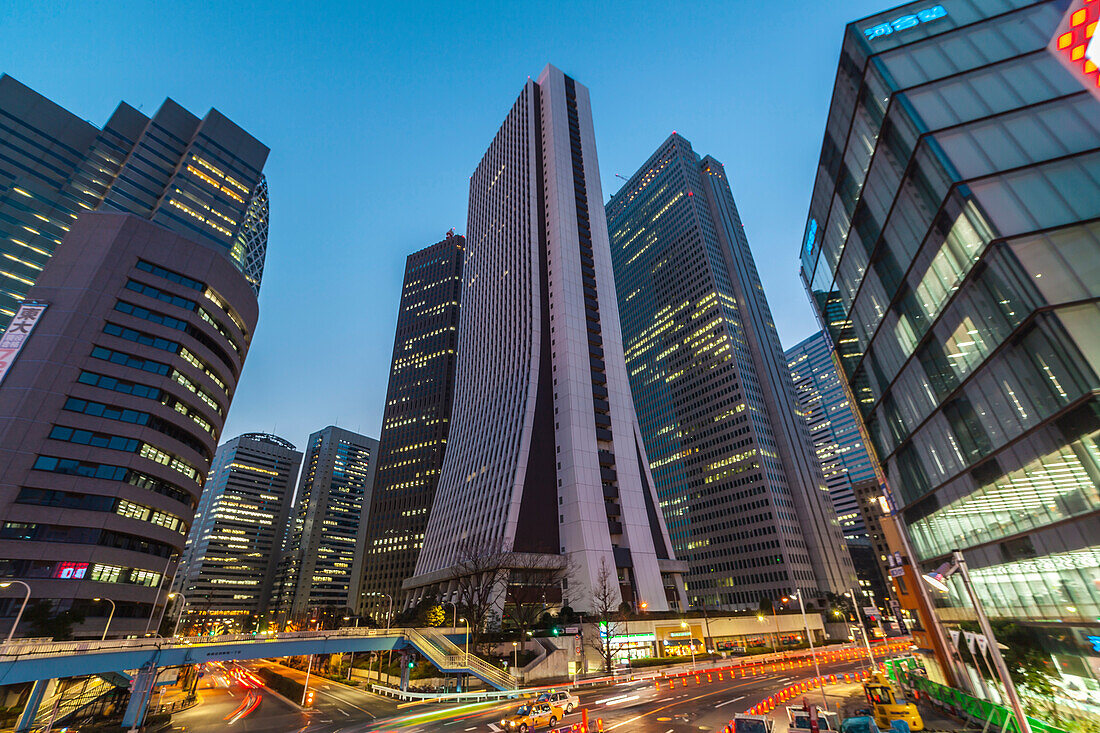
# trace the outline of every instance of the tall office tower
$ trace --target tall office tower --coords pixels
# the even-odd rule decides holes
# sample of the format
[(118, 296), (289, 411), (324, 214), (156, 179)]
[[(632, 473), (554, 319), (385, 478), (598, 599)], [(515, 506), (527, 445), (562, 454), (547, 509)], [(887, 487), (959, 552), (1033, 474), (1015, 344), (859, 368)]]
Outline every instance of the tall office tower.
[[(875, 547), (865, 522), (864, 511), (855, 491), (856, 487), (866, 487), (878, 492), (878, 480), (868, 452), (864, 445), (855, 414), (836, 369), (831, 345), (826, 333), (819, 331), (785, 352), (800, 410), (809, 427), (811, 440), (830, 495), (833, 509), (838, 520), (859, 581), (864, 590), (872, 593), (878, 605), (884, 604), (887, 599), (886, 550)], [(882, 544), (881, 532), (877, 532), (878, 544)]]
[(370, 495), (378, 453), (378, 440), (334, 426), (328, 426), (310, 436), (296, 496), (291, 539), (286, 543), (290, 560), (286, 572), (290, 599), (289, 612), (292, 619), (302, 619), (311, 611), (330, 607), (339, 610), (355, 608), (361, 573), (363, 539), (366, 530), (365, 511), (370, 505)]
[(444, 240), (412, 254), (407, 258), (379, 447), (379, 459), (367, 521), (362, 578), (358, 609), (380, 619), (388, 610), (389, 599), (400, 601), (401, 583), (414, 573), (442, 466), (452, 405), (465, 238), (449, 233)]
[[(916, 556), (909, 560), (929, 571), (961, 548), (988, 615), (1031, 625), (1064, 654), (1098, 657), (1087, 637), (1096, 635), (1100, 604), (1100, 361), (1100, 105), (1046, 48), (1057, 30), (1066, 2), (997, 3), (944, 0), (938, 5), (911, 4), (854, 22), (846, 30), (801, 252), (802, 276), (840, 360)], [(942, 600), (944, 618), (967, 617), (969, 602), (956, 574)], [(1099, 19), (1094, 2), (1070, 36)]]
[(4, 328), (79, 215), (88, 210), (117, 211), (134, 214), (224, 252), (258, 292), (264, 265), (268, 224), (267, 186), (261, 171), (269, 150), (214, 109), (200, 120), (170, 99), (150, 118), (122, 102), (102, 130), (71, 113), (8, 76), (0, 75), (0, 198), (0, 328)]
[[(155, 628), (168, 588), (199, 498), (256, 324), (258, 307), (255, 293), (221, 249), (131, 215), (86, 212), (75, 221), (0, 340), (0, 576), (28, 582), (33, 598), (82, 612), (89, 620), (76, 631), (98, 636), (112, 607), (96, 597), (113, 600), (118, 608), (110, 628), (113, 634), (142, 634)], [(0, 601), (0, 615), (15, 616), (20, 601), (9, 591)]]
[(193, 627), (196, 632), (222, 626), (231, 630), (248, 631), (256, 624), (270, 621), (271, 599), (296, 477), (302, 461), (302, 453), (286, 440), (270, 434), (249, 433), (230, 440), (219, 447), (206, 482), (174, 587), (183, 592), (186, 604), (183, 608), (183, 628)]
[[(517, 566), (532, 554), (568, 568), (563, 601), (577, 610), (593, 608), (593, 590), (609, 590), (615, 600), (662, 610), (679, 605), (684, 591), (645, 458), (625, 372), (588, 90), (549, 64), (536, 81), (528, 80), (471, 179), (452, 429), (415, 576), (403, 584), (414, 600), (433, 590), (448, 598), (472, 555), (494, 554)], [(502, 592), (497, 605), (505, 606), (510, 598)], [(507, 584), (523, 583), (515, 572)]]
[(693, 605), (727, 608), (756, 607), (762, 596), (777, 599), (798, 588), (808, 597), (843, 590), (854, 574), (809, 444), (807, 429), (795, 411), (795, 397), (772, 320), (722, 164), (708, 156), (700, 159), (686, 139), (673, 133), (606, 205), (627, 366), (642, 433), (677, 556), (689, 562), (688, 593)]

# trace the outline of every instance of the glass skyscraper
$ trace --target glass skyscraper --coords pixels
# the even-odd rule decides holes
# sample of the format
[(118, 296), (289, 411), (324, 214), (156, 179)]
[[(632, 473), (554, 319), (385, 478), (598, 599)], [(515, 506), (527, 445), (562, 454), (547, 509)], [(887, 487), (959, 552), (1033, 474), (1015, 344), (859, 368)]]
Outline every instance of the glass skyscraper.
[(214, 457), (187, 541), (174, 586), (183, 592), (186, 600), (181, 628), (203, 633), (220, 625), (231, 630), (246, 631), (269, 612), (278, 563), (290, 510), (294, 484), (303, 454), (286, 440), (274, 435), (251, 433), (239, 436), (220, 446)]
[(400, 602), (401, 583), (414, 572), (442, 466), (452, 408), (465, 238), (449, 232), (445, 239), (407, 257), (378, 453), (379, 457), (369, 508), (363, 552), (363, 572), (357, 607), (379, 619), (389, 610), (388, 596)]
[(0, 75), (0, 328), (4, 327), (79, 214), (91, 210), (125, 212), (146, 218), (166, 228), (222, 250), (258, 291), (263, 272), (268, 226), (267, 184), (261, 172), (269, 150), (214, 109), (201, 120), (169, 98), (151, 118), (122, 102), (101, 130), (6, 75)]
[(888, 567), (886, 543), (880, 532), (869, 531), (856, 491), (857, 486), (877, 494), (879, 485), (872, 460), (863, 442), (854, 410), (842, 384), (834, 362), (832, 348), (827, 335), (820, 331), (785, 351), (785, 355), (794, 385), (801, 414), (805, 418), (831, 501), (860, 583), (865, 591), (873, 591), (877, 604), (884, 604), (887, 594), (884, 567)]
[(605, 206), (627, 369), (645, 446), (677, 557), (689, 563), (687, 583), (691, 604), (713, 608), (756, 608), (762, 597), (777, 599), (801, 588), (809, 599), (827, 592), (840, 593), (855, 582), (852, 566), (797, 404), (787, 366), (723, 166), (711, 156), (700, 158), (683, 137), (673, 133)]
[(329, 426), (310, 435), (296, 495), (293, 520), (288, 531), (287, 551), (289, 555), (283, 593), (287, 593), (290, 618), (299, 622), (314, 609), (333, 608), (341, 611), (354, 608), (360, 575), (365, 523), (364, 513), (370, 502), (370, 494), (378, 451), (378, 440), (335, 426)]
[[(1066, 7), (1066, 2), (947, 0), (906, 5), (850, 24), (846, 30), (801, 252), (802, 276), (841, 362), (917, 557), (911, 559), (928, 571), (958, 549), (964, 551), (979, 595), (991, 616), (1031, 624), (1051, 637), (1050, 652), (1098, 657), (1094, 641), (1100, 634), (1100, 136), (1100, 105), (1047, 49)], [(941, 599), (940, 616), (949, 620), (971, 618), (965, 591), (957, 585)]]

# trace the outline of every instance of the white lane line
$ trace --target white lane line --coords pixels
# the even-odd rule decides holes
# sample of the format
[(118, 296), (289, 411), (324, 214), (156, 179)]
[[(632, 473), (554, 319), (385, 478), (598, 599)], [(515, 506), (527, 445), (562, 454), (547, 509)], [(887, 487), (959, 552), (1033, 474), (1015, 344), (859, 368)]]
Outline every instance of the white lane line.
[(608, 730), (613, 730), (621, 726), (626, 725), (635, 721), (644, 716), (639, 715), (632, 718), (618, 723), (614, 725), (608, 726)]
[(337, 710), (346, 717), (350, 717), (350, 714), (349, 714), (345, 711), (342, 709), (338, 708)]
[(503, 730), (502, 729), (494, 723), (490, 723), (489, 726), (490, 726), (490, 730), (494, 731), (494, 733), (499, 733)]
[(472, 727), (466, 728), (465, 731), (471, 731), (476, 729), (476, 725)]
[(745, 696), (741, 696), (736, 698), (720, 703), (714, 706), (715, 708), (719, 708), (725, 705), (732, 704), (730, 703), (736, 702), (745, 698)]

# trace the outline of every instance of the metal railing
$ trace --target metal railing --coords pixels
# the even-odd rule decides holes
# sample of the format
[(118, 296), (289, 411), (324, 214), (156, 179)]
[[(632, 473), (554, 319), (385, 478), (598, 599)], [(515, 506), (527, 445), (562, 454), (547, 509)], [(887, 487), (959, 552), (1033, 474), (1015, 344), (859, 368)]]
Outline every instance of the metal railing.
[[(1010, 709), (987, 700), (976, 698), (960, 690), (934, 682), (921, 675), (911, 673), (899, 660), (888, 660), (886, 664), (890, 676), (909, 690), (915, 690), (927, 696), (929, 700), (959, 717), (967, 718), (976, 724), (983, 725), (983, 733), (988, 730), (1017, 732), (1017, 724), (1013, 713)], [(1067, 733), (1063, 730), (1028, 715), (1028, 721), (1033, 733)]]
[(468, 654), (439, 632), (431, 631), (424, 633), (416, 629), (404, 629), (405, 633), (410, 642), (436, 666), (441, 670), (450, 672), (459, 671), (467, 671), (488, 683), (502, 689), (513, 690), (517, 687), (516, 679), (510, 674), (472, 654)]

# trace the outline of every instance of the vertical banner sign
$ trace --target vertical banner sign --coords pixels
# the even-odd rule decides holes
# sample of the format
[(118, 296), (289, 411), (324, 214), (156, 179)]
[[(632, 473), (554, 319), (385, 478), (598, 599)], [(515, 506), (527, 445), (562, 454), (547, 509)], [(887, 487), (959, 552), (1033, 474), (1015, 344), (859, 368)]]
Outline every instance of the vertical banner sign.
[(975, 647), (977, 635), (971, 632), (965, 631), (963, 632), (965, 639), (966, 643), (971, 655), (976, 655)]
[(1072, 0), (1047, 47), (1048, 51), (1054, 55), (1058, 60), (1096, 99), (1100, 100), (1100, 34), (1097, 29), (1100, 18), (1100, 0)]
[(984, 657), (987, 653), (988, 645), (988, 639), (983, 635), (977, 635), (976, 640), (978, 647)]
[(951, 639), (952, 646), (957, 650), (959, 649), (959, 643), (960, 631), (956, 629), (950, 629), (949, 632)]
[(1, 384), (14, 361), (20, 352), (48, 304), (36, 303), (22, 305), (13, 317), (3, 336), (0, 336), (0, 382)]

